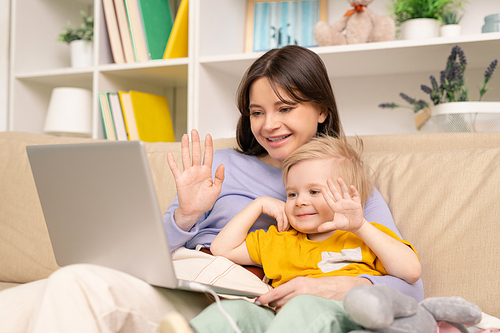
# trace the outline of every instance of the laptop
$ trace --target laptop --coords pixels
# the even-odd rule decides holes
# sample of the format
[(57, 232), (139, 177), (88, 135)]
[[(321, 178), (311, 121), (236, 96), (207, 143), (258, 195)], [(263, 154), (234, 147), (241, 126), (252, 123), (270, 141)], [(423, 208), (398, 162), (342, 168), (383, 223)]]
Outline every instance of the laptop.
[[(152, 285), (166, 288), (189, 290), (200, 292), (207, 291), (200, 283), (176, 279), (170, 251), (154, 186), (143, 142), (139, 141), (116, 141), (108, 142), (26, 146), (28, 156), (57, 263), (61, 266), (79, 263), (95, 264), (115, 269), (129, 274), (145, 281)], [(211, 286), (207, 286), (217, 293), (250, 297), (256, 297), (261, 295), (253, 292)]]

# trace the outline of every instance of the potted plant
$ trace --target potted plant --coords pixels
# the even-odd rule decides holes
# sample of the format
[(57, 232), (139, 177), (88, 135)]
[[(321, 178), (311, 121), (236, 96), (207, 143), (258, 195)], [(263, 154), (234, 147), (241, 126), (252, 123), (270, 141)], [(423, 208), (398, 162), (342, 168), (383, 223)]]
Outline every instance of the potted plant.
[(93, 32), (94, 20), (92, 16), (88, 15), (83, 11), (80, 12), (83, 22), (76, 28), (71, 25), (70, 21), (67, 22), (67, 27), (63, 28), (62, 32), (58, 35), (57, 41), (61, 41), (70, 44), (71, 62), (72, 67), (83, 67), (92, 66), (93, 62)]
[(454, 8), (445, 8), (444, 13), (440, 16), (439, 20), (441, 21), (442, 25), (440, 28), (440, 37), (449, 37), (461, 35), (462, 28), (459, 24), (464, 14), (459, 15), (458, 9)]
[(462, 0), (391, 0), (390, 9), (397, 25), (400, 29), (402, 39), (421, 39), (439, 36), (440, 19), (445, 12), (445, 8), (454, 9), (462, 7)]
[[(482, 102), (481, 100), (486, 92), (489, 90), (488, 84), (498, 63), (497, 59), (492, 61), (484, 73), (483, 83), (479, 89), (479, 96), (478, 101), (469, 101), (469, 92), (465, 84), (464, 72), (466, 68), (467, 62), (464, 51), (457, 45), (452, 48), (444, 70), (440, 72), (439, 81), (432, 75), (430, 77), (431, 86), (421, 85), (421, 89), (424, 93), (428, 94), (434, 106), (431, 107), (433, 116), (440, 116), (438, 121), (441, 121), (445, 131), (476, 131), (480, 130), (475, 126), (478, 119), (478, 114), (485, 113), (484, 119), (494, 119), (500, 123), (500, 102)], [(410, 106), (393, 103), (384, 103), (379, 105), (379, 107), (392, 109), (400, 107), (412, 109), (415, 113), (419, 113), (423, 108), (427, 114), (429, 105), (426, 101), (415, 99), (401, 92), (400, 95)]]

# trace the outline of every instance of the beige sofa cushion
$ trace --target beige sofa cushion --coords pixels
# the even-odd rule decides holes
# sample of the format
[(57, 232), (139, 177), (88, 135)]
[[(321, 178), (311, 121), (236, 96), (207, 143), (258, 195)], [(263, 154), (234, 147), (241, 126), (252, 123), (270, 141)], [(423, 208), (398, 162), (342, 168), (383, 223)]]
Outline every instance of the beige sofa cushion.
[(0, 137), (0, 233), (0, 281), (22, 283), (36, 280), (47, 277), (51, 272), (58, 268), (53, 253), (35, 186), (26, 152), (26, 145), (88, 141), (88, 139), (61, 138), (45, 135), (41, 135), (13, 132), (1, 132)]
[(500, 185), (500, 148), (487, 149), (423, 151), (417, 152), (374, 152), (365, 154), (365, 161), (374, 171), (375, 185), (386, 200), (393, 214), (397, 226), (404, 238), (410, 241), (416, 248), (422, 262), (425, 297), (440, 296), (460, 296), (481, 306), (483, 311), (496, 316), (500, 316), (500, 299), (498, 295), (498, 278), (500, 274), (500, 248), (497, 243), (500, 238)]

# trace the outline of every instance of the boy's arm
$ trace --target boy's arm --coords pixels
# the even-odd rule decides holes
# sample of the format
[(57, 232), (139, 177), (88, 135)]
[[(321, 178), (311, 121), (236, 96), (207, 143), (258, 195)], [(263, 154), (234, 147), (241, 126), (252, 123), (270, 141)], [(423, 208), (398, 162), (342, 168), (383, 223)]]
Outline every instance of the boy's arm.
[(352, 232), (362, 239), (365, 243), (376, 255), (381, 262), (388, 274), (398, 277), (411, 284), (417, 282), (421, 275), (421, 265), (415, 252), (407, 245), (378, 229), (369, 222), (365, 222), (358, 230)]
[(231, 260), (236, 263), (244, 265), (253, 265), (257, 264), (251, 258), (248, 251), (245, 240), (249, 230), (253, 224), (262, 213), (270, 215), (278, 219), (282, 216), (284, 204), (282, 201), (268, 197), (259, 197), (253, 201), (233, 218), (228, 223), (220, 232), (213, 241), (210, 248), (211, 252), (215, 255), (223, 256)]
[(323, 194), (328, 204), (335, 213), (333, 221), (325, 223), (317, 230), (323, 229), (327, 229), (331, 230), (338, 229), (352, 232), (363, 240), (377, 256), (389, 274), (400, 278), (409, 283), (414, 283), (420, 278), (421, 272), (421, 266), (416, 254), (410, 247), (396, 239), (381, 231), (365, 220), (359, 194), (355, 187), (351, 186), (352, 196), (345, 183), (342, 179), (338, 179), (337, 181), (340, 188), (343, 193), (341, 194), (332, 181), (328, 180), (328, 189), (323, 189)]

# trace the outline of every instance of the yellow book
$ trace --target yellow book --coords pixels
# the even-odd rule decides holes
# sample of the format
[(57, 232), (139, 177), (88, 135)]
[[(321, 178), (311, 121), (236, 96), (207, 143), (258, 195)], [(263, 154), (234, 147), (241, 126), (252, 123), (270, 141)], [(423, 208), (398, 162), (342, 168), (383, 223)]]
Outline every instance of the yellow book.
[(163, 96), (130, 90), (130, 95), (138, 133), (140, 140), (146, 142), (175, 142), (175, 137), (167, 99)]
[(188, 0), (182, 0), (179, 7), (166, 48), (163, 57), (163, 59), (179, 58), (188, 56), (188, 13), (189, 11)]

